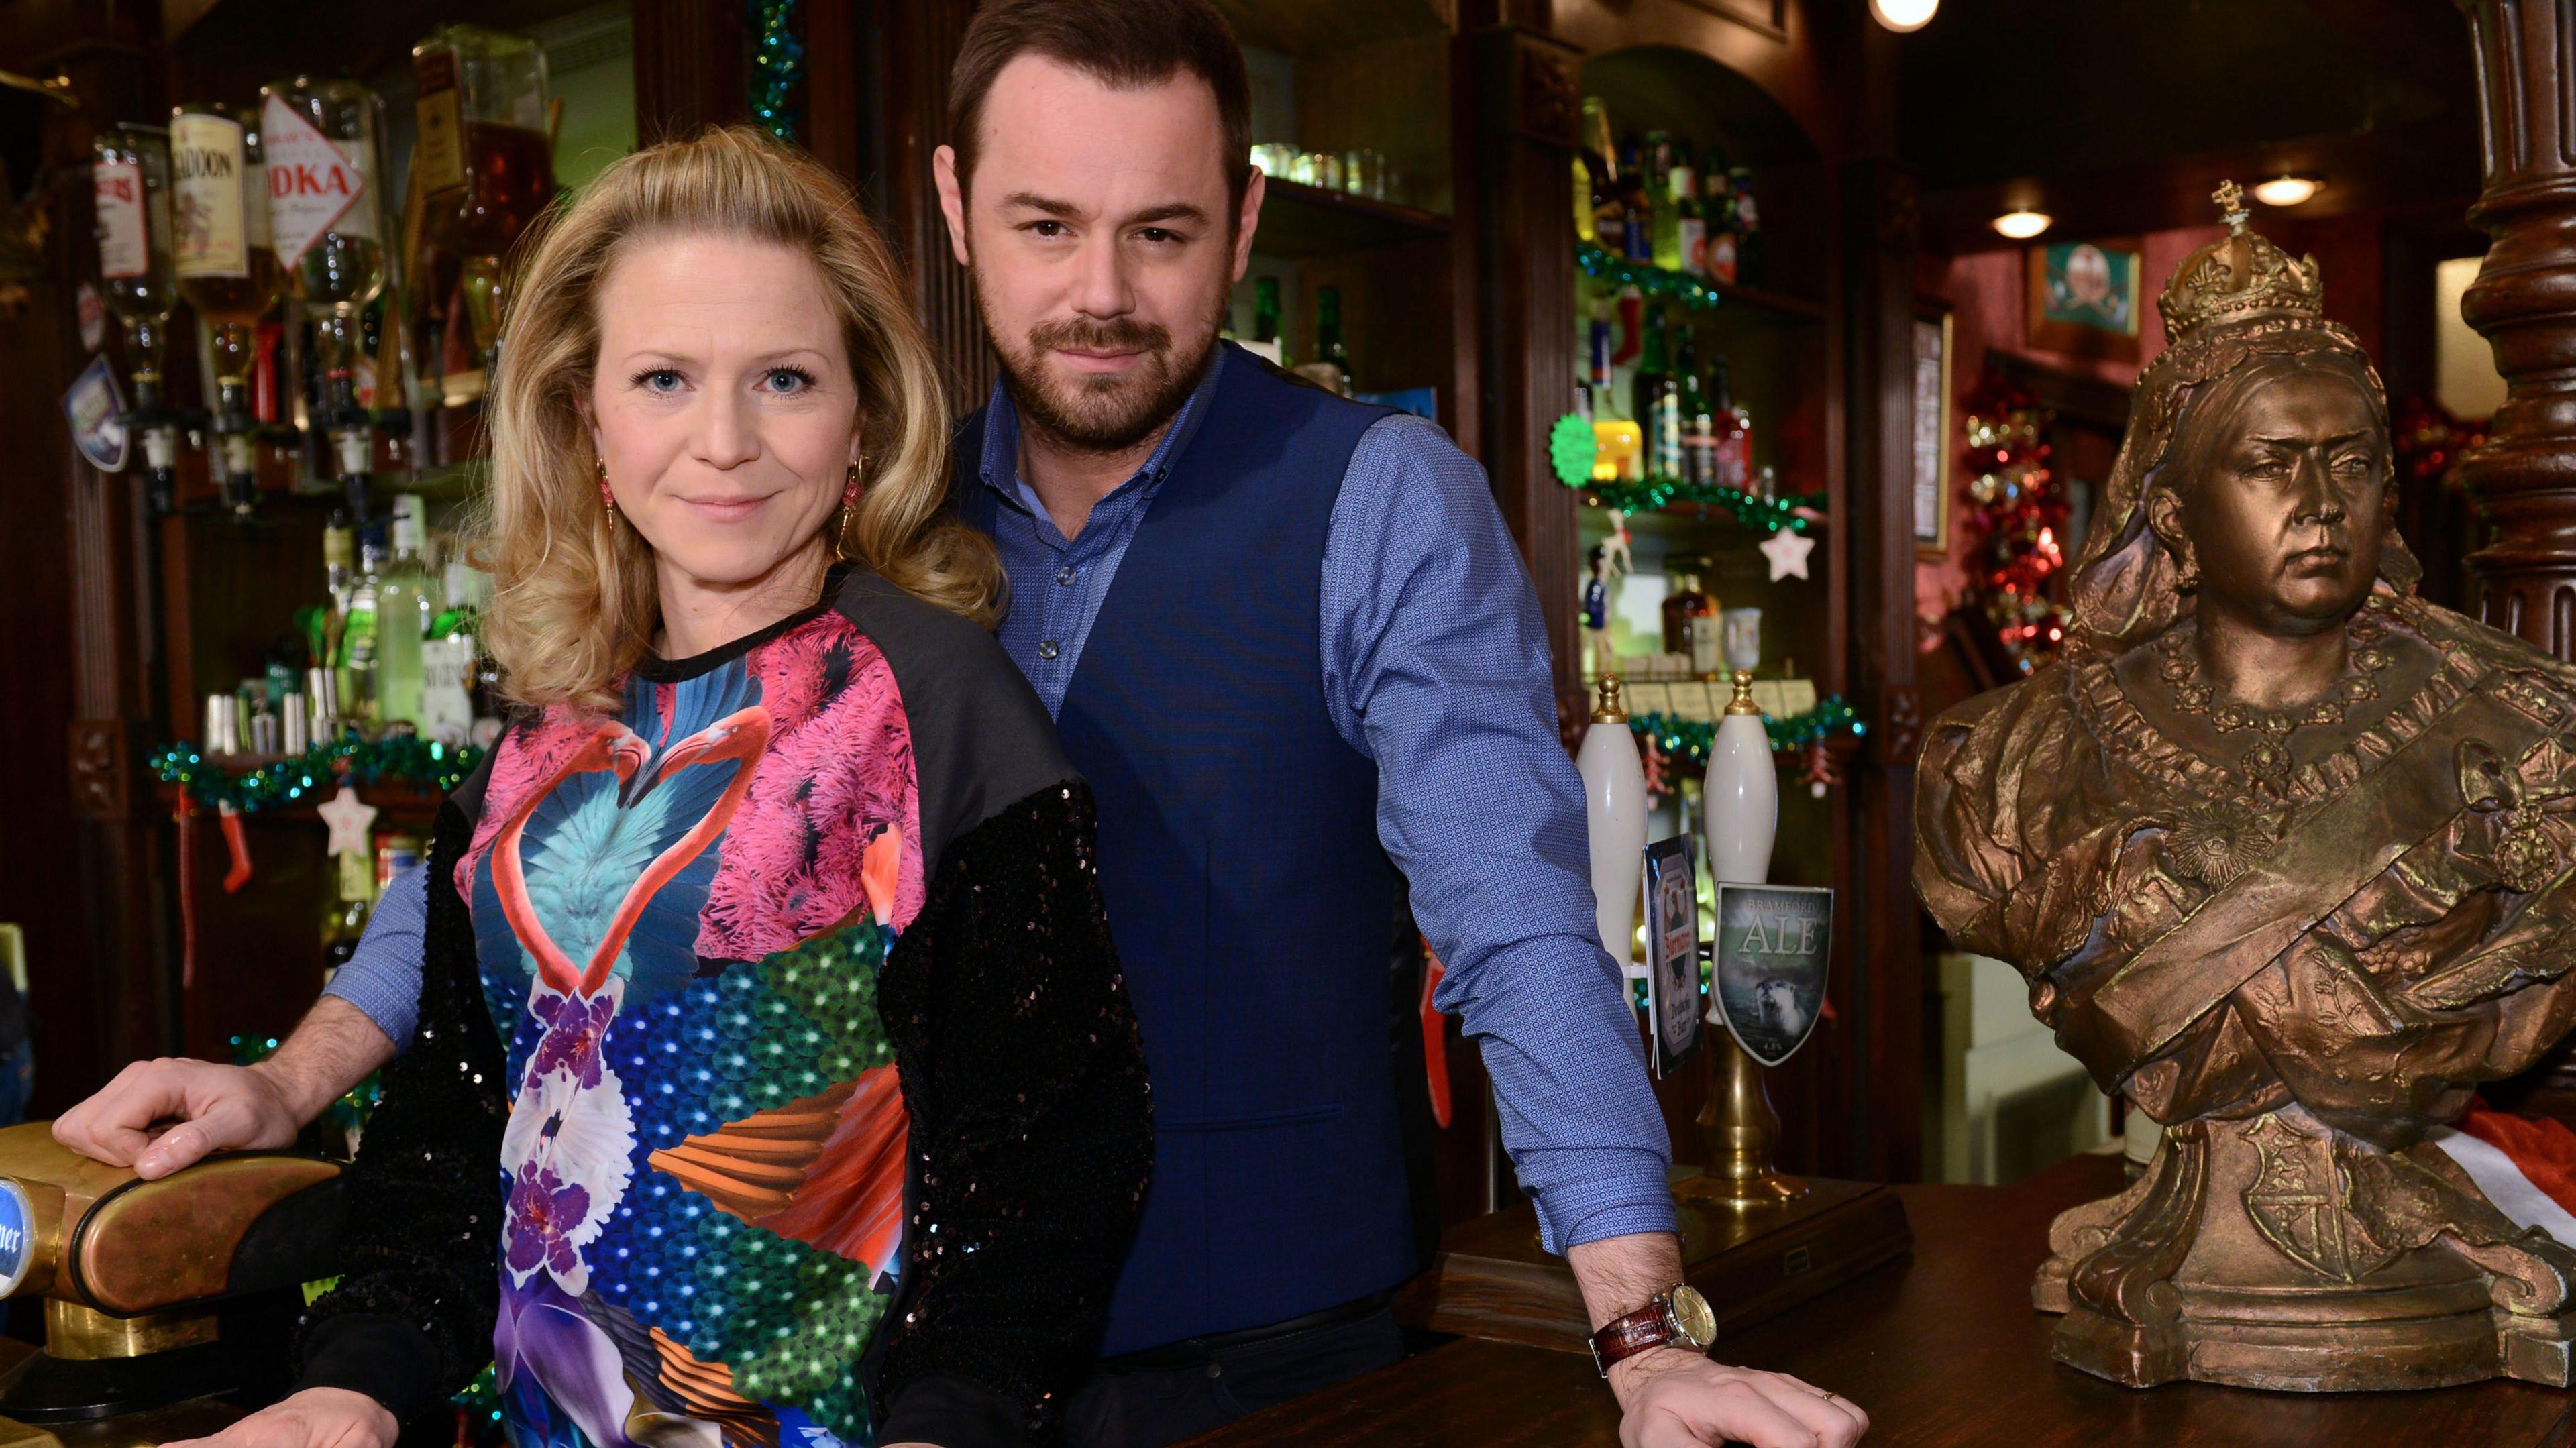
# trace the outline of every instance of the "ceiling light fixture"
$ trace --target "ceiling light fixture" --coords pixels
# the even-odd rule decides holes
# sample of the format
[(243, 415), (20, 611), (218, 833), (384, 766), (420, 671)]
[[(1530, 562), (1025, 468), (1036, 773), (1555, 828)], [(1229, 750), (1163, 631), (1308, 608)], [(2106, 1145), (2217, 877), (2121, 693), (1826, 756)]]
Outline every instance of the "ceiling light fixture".
[(2295, 207), (2311, 199), (2321, 189), (2322, 181), (2315, 177), (2287, 173), (2261, 182), (2251, 189), (2253, 197), (2265, 205), (2277, 208)]
[(1902, 33), (1918, 30), (1930, 21), (1938, 10), (1939, 0), (1870, 0), (1870, 10), (1875, 20), (1890, 31)]
[(2037, 237), (2054, 223), (2051, 215), (2026, 208), (2019, 208), (1993, 218), (1992, 226), (1997, 232), (2010, 239), (2020, 241)]

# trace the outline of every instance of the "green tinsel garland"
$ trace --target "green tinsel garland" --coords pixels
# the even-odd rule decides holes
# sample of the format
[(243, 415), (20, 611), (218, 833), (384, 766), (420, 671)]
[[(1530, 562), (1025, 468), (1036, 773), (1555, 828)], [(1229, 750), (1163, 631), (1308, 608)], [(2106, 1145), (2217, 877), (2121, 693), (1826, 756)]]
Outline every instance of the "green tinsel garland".
[(1684, 273), (1632, 262), (1613, 254), (1588, 241), (1578, 241), (1578, 265), (1586, 276), (1620, 287), (1633, 287), (1647, 297), (1675, 301), (1697, 309), (1713, 309), (1721, 304), (1721, 295), (1698, 279)]
[(1809, 520), (1796, 511), (1801, 508), (1822, 512), (1825, 495), (1818, 493), (1772, 498), (1757, 497), (1735, 489), (1690, 484), (1669, 475), (1652, 474), (1636, 482), (1589, 482), (1579, 486), (1588, 504), (1630, 513), (1654, 512), (1678, 501), (1727, 509), (1745, 526), (1768, 534), (1787, 529), (1803, 533), (1809, 531)]
[(798, 142), (801, 115), (792, 98), (802, 79), (804, 48), (794, 29), (795, 0), (746, 0), (746, 18), (755, 39), (748, 98), (755, 123), (778, 139), (792, 143)]
[[(1852, 706), (1838, 694), (1825, 697), (1806, 713), (1783, 719), (1764, 718), (1774, 750), (1795, 750), (1815, 741), (1843, 734), (1859, 737), (1867, 732)], [(1668, 758), (1687, 761), (1692, 767), (1706, 768), (1717, 727), (1711, 722), (1686, 720), (1658, 712), (1631, 717), (1631, 732), (1651, 739)]]
[(195, 745), (183, 742), (166, 746), (152, 753), (147, 764), (161, 782), (177, 784), (197, 804), (248, 813), (301, 802), (314, 791), (335, 791), (342, 778), (356, 788), (379, 783), (403, 783), (440, 795), (457, 788), (480, 761), (482, 751), (469, 746), (451, 746), (409, 734), (371, 742), (352, 734), (314, 745), (303, 754), (239, 772), (205, 760)]

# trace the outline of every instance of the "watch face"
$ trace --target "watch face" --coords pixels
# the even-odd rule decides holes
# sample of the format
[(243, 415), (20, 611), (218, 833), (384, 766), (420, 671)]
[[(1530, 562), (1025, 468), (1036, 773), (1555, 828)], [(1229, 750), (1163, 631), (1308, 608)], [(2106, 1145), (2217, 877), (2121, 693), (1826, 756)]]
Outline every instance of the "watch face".
[(1681, 1337), (1691, 1348), (1704, 1350), (1714, 1342), (1716, 1334), (1713, 1310), (1703, 1295), (1687, 1284), (1674, 1288), (1670, 1295), (1670, 1318)]

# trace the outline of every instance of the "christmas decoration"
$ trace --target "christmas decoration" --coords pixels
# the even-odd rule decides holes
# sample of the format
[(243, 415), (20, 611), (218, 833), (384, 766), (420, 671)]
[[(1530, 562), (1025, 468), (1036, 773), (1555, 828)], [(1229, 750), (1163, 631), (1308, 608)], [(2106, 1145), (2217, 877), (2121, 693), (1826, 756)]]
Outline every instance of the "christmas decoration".
[(1559, 481), (1570, 487), (1584, 487), (1590, 484), (1598, 449), (1594, 432), (1589, 422), (1577, 413), (1567, 413), (1556, 420), (1549, 431), (1549, 454), (1553, 472)]
[(2391, 431), (2399, 487), (2409, 483), (2443, 484), (2462, 455), (2487, 441), (2488, 423), (2457, 419), (2436, 401), (2419, 396), (2406, 399), (2394, 409)]
[(2061, 536), (2069, 514), (2062, 482), (2049, 465), (2051, 449), (2043, 439), (2051, 417), (2032, 395), (1990, 375), (1962, 407), (1968, 444), (1963, 466), (1964, 490), (1976, 513), (1969, 523), (1980, 539), (1969, 564), (1972, 591), (1993, 621), (2003, 643), (2026, 674), (2055, 653), (2062, 640), (2065, 621), (2060, 604), (2051, 597), (2050, 579), (2066, 562)]
[(305, 753), (243, 770), (206, 760), (192, 743), (176, 743), (155, 751), (147, 762), (157, 780), (175, 785), (199, 805), (246, 814), (303, 803), (317, 790), (342, 783), (361, 787), (378, 783), (402, 784), (439, 795), (455, 789), (478, 764), (483, 751), (402, 734), (371, 742), (353, 734), (317, 744)]
[[(1632, 289), (1643, 296), (1672, 301), (1698, 309), (1714, 309), (1722, 302), (1719, 292), (1688, 274), (1632, 262), (1612, 254), (1590, 242), (1578, 242), (1577, 263), (1586, 276), (1623, 289)], [(1637, 335), (1632, 327), (1628, 335)]]
[(1814, 539), (1796, 530), (1785, 529), (1774, 534), (1759, 547), (1770, 564), (1770, 581), (1779, 581), (1790, 576), (1808, 578), (1808, 556), (1814, 545)]
[(802, 80), (804, 49), (795, 32), (796, 0), (746, 0), (746, 16), (753, 38), (749, 103), (755, 123), (780, 140), (796, 143), (802, 115), (793, 100)]
[(360, 801), (355, 791), (344, 782), (333, 798), (316, 809), (329, 831), (326, 853), (333, 856), (350, 855), (368, 856), (371, 850), (370, 829), (379, 811)]
[[(1658, 776), (1686, 765), (1685, 773), (1705, 773), (1716, 727), (1712, 722), (1687, 720), (1657, 712), (1631, 717), (1631, 730), (1641, 736), (1640, 747), (1655, 764)], [(1842, 735), (1857, 737), (1867, 732), (1852, 706), (1838, 694), (1825, 697), (1806, 713), (1780, 719), (1765, 717), (1765, 725), (1775, 752), (1801, 749)]]
[(1695, 486), (1666, 475), (1651, 475), (1636, 482), (1592, 483), (1582, 487), (1585, 504), (1624, 514), (1654, 512), (1676, 502), (1726, 509), (1746, 527), (1768, 534), (1791, 529), (1803, 533), (1813, 524), (1824, 521), (1822, 493), (1764, 499), (1729, 488)]

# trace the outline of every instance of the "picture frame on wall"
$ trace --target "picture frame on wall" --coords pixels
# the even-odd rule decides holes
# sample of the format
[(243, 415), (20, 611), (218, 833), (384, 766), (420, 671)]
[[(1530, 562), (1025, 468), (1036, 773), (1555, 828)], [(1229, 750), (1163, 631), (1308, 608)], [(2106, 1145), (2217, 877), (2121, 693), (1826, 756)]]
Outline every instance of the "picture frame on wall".
[(1918, 558), (1945, 559), (1949, 551), (1953, 461), (1960, 448), (1954, 430), (1952, 350), (1954, 331), (1952, 311), (1944, 302), (1920, 300), (1912, 330), (1912, 423), (1911, 476), (1913, 535)]
[(2046, 243), (2025, 250), (2027, 279), (2026, 338), (2032, 348), (2091, 358), (2131, 363), (2140, 361), (2139, 321), (2147, 299), (2141, 290), (2141, 248), (2136, 238)]

